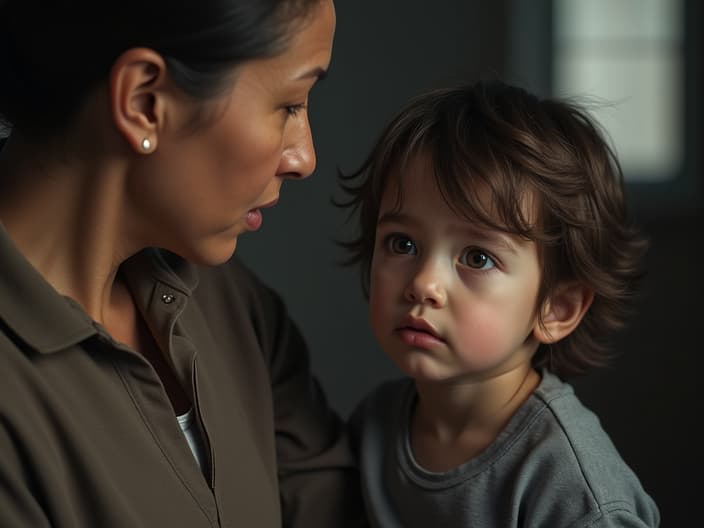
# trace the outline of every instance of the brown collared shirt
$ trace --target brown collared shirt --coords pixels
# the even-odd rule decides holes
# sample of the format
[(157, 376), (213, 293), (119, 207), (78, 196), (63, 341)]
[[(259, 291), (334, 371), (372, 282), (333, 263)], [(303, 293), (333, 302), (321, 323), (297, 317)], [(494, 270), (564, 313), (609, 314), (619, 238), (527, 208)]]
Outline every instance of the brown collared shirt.
[(235, 259), (220, 267), (196, 270), (179, 259), (155, 250), (146, 250), (127, 261), (123, 269), (137, 306), (184, 387), (192, 395), (197, 429), (203, 439), (206, 463), (201, 471), (180, 428), (167, 394), (154, 370), (143, 357), (113, 339), (74, 302), (56, 292), (19, 253), (0, 224), (0, 526), (43, 528), (232, 527), (263, 528), (285, 526), (314, 528), (352, 526), (361, 515), (356, 468), (341, 423), (329, 409), (316, 381), (311, 377), (305, 345), (279, 299)]

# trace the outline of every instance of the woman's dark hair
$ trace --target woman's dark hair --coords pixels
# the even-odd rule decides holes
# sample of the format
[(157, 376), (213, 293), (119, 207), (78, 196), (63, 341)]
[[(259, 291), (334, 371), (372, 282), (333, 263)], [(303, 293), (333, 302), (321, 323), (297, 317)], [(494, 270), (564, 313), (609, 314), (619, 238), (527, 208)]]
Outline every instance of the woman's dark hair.
[(62, 0), (46, 1), (24, 0), (0, 0), (0, 123), (35, 134), (52, 134), (67, 124), (90, 91), (107, 76), (112, 65), (120, 54), (133, 47), (148, 47), (163, 55), (172, 80), (186, 93), (201, 100), (213, 97), (221, 91), (236, 65), (249, 59), (271, 56), (283, 50), (297, 23), (303, 20), (319, 0), (162, 0), (101, 2), (97, 0)]
[[(349, 199), (335, 202), (359, 215), (359, 237), (342, 244), (349, 252), (348, 264), (360, 263), (365, 294), (369, 291), (369, 275), (381, 198), (390, 181), (404, 173), (404, 166), (420, 153), (429, 156), (436, 183), (448, 207), (471, 222), (537, 241), (542, 269), (536, 311), (565, 282), (578, 282), (594, 291), (594, 300), (579, 326), (569, 336), (551, 345), (540, 345), (532, 361), (536, 367), (546, 367), (566, 379), (608, 362), (607, 342), (614, 330), (623, 324), (636, 284), (641, 275), (640, 265), (647, 243), (628, 220), (620, 165), (595, 122), (576, 104), (556, 99), (539, 99), (524, 90), (496, 81), (483, 82), (435, 91), (419, 96), (403, 108), (384, 130), (372, 153), (358, 171), (340, 177)], [(403, 186), (398, 184), (398, 205), (403, 202)], [(525, 203), (535, 204), (535, 211), (525, 211)], [(489, 191), (488, 202), (483, 194)]]

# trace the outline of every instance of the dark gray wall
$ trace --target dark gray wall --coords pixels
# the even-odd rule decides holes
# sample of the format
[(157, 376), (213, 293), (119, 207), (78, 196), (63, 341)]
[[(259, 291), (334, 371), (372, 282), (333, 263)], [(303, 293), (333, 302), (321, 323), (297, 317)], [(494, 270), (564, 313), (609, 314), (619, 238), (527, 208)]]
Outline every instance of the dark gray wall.
[(283, 295), (295, 319), (300, 325), (311, 347), (314, 365), (334, 405), (345, 415), (361, 396), (380, 380), (397, 374), (373, 341), (367, 326), (366, 309), (356, 269), (341, 268), (337, 263), (344, 255), (332, 241), (346, 232), (345, 213), (331, 206), (330, 198), (343, 196), (338, 192), (337, 170), (350, 171), (360, 164), (386, 121), (402, 103), (422, 90), (484, 73), (499, 74), (505, 52), (498, 36), (505, 33), (501, 2), (445, 1), (431, 4), (425, 0), (406, 0), (402, 3), (372, 0), (337, 1), (338, 24), (332, 65), (327, 79), (314, 89), (311, 102), (311, 118), (318, 156), (318, 168), (309, 180), (286, 184), (278, 207), (265, 212), (264, 225), (260, 232), (242, 237), (238, 246), (238, 254)]
[[(318, 168), (312, 177), (301, 183), (286, 184), (278, 207), (266, 212), (262, 231), (241, 238), (237, 253), (266, 281), (281, 293), (310, 345), (313, 364), (332, 403), (344, 416), (373, 385), (398, 373), (375, 344), (368, 329), (366, 304), (361, 294), (357, 272), (336, 265), (343, 254), (332, 241), (348, 232), (344, 214), (330, 205), (330, 197), (338, 196), (336, 174), (338, 168), (348, 172), (360, 164), (386, 120), (406, 99), (424, 89), (482, 75), (500, 75), (541, 92), (542, 81), (528, 78), (534, 68), (527, 64), (541, 54), (528, 47), (519, 62), (509, 54), (510, 42), (530, 47), (532, 40), (520, 31), (531, 15), (530, 9), (513, 21), (506, 10), (516, 1), (445, 0), (431, 3), (426, 0), (383, 1), (375, 0), (337, 0), (338, 26), (330, 77), (314, 90), (311, 103), (312, 122), (318, 154)], [(701, 319), (704, 294), (699, 270), (701, 251), (700, 208), (683, 216), (649, 206), (641, 221), (652, 238), (644, 297), (632, 325), (618, 339), (621, 356), (610, 369), (598, 372), (575, 384), (580, 397), (598, 413), (625, 459), (632, 465), (661, 508), (665, 526), (690, 526), (695, 518), (695, 486), (702, 468), (698, 419), (704, 414), (699, 388), (703, 352), (697, 325)], [(690, 166), (694, 178), (701, 182), (701, 162)], [(701, 123), (701, 105), (690, 108)], [(545, 49), (545, 39), (537, 39), (536, 50)], [(701, 144), (700, 134), (691, 143)]]

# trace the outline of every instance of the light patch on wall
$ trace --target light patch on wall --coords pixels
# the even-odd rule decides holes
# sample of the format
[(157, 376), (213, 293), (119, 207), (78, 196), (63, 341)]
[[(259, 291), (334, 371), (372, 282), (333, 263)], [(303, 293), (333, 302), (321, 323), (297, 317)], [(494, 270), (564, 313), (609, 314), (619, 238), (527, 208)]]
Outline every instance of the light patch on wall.
[(684, 95), (683, 34), (683, 0), (554, 0), (554, 38), (553, 89), (555, 94), (582, 97), (595, 103), (590, 110), (609, 135), (623, 168), (626, 181), (657, 182), (674, 178), (683, 163), (684, 147), (683, 99)]

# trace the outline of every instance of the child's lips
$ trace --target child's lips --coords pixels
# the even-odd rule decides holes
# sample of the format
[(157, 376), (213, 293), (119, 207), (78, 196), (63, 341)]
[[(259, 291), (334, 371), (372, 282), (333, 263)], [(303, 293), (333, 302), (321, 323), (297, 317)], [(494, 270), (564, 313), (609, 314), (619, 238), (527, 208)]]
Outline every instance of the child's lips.
[(397, 333), (402, 342), (411, 347), (430, 350), (444, 344), (444, 341), (434, 335), (427, 332), (407, 327), (397, 329)]
[(410, 346), (430, 349), (440, 344), (446, 343), (434, 326), (424, 319), (415, 317), (408, 315), (402, 321), (398, 328), (397, 326), (396, 332), (404, 343)]
[(443, 340), (437, 330), (429, 322), (422, 318), (415, 317), (411, 315), (407, 315), (401, 322), (397, 330), (408, 330), (416, 332), (420, 332), (428, 334), (436, 339), (441, 341)]

